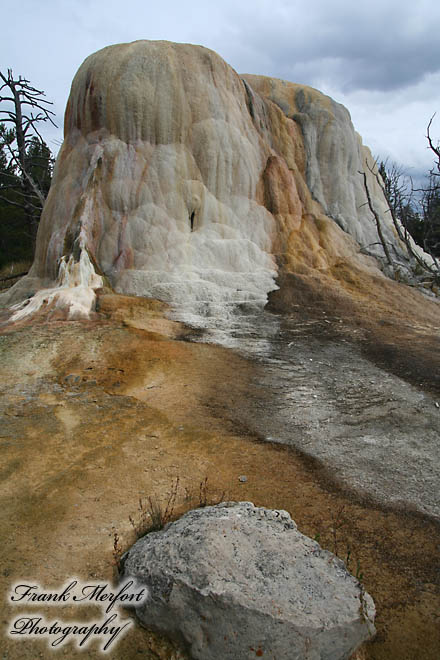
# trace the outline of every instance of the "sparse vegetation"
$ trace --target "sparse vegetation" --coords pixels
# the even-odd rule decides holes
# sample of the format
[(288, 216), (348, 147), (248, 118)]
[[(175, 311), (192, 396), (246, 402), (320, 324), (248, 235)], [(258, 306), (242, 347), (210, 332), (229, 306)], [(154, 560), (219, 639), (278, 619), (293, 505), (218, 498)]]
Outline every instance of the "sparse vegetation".
[(338, 558), (343, 560), (347, 568), (356, 578), (359, 582), (363, 582), (364, 574), (361, 569), (360, 560), (356, 559), (355, 568), (353, 564), (352, 548), (346, 540), (347, 536), (347, 531), (353, 528), (354, 522), (351, 518), (346, 509), (346, 505), (342, 504), (336, 511), (332, 511), (330, 515), (330, 522), (328, 526), (315, 534), (314, 540), (335, 554)]
[[(129, 515), (129, 521), (134, 533), (136, 540), (149, 533), (163, 529), (166, 525), (176, 519), (185, 512), (195, 508), (201, 508), (219, 503), (225, 500), (226, 494), (224, 490), (220, 495), (210, 492), (207, 476), (200, 482), (197, 496), (189, 489), (185, 487), (185, 495), (177, 509), (180, 480), (178, 475), (172, 482), (169, 494), (164, 507), (154, 495), (146, 498), (139, 498), (137, 510), (135, 516)], [(113, 528), (113, 563), (119, 571), (121, 558), (127, 547), (133, 542), (132, 538), (125, 543), (123, 548), (118, 532)]]
[(220, 497), (215, 496), (209, 492), (208, 477), (204, 477), (206, 478), (200, 482), (199, 491), (199, 498), (198, 507), (200, 508), (205, 507), (209, 505), (213, 505), (218, 504), (226, 499), (226, 492), (222, 490)]
[(115, 529), (113, 529), (113, 564), (119, 572), (120, 566), (120, 562), (123, 551), (121, 544), (120, 546), (120, 541), (119, 536)]

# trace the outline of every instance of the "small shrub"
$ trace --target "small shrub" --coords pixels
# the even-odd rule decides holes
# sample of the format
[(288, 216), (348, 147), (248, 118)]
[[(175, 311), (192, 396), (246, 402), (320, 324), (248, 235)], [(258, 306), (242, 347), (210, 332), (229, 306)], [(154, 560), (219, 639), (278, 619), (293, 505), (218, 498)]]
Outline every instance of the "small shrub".
[(208, 477), (204, 477), (206, 478), (200, 483), (199, 490), (199, 495), (198, 508), (202, 508), (208, 506), (213, 506), (218, 504), (226, 500), (226, 492), (222, 490), (220, 497), (217, 494), (215, 497), (214, 493), (210, 493), (210, 490), (208, 486)]
[(360, 567), (360, 562), (358, 558), (356, 561), (356, 569), (351, 566), (352, 562), (352, 550), (349, 544), (345, 542), (345, 555), (342, 546), (347, 535), (347, 531), (351, 526), (353, 519), (349, 512), (347, 512), (345, 505), (343, 505), (331, 513), (331, 522), (328, 528), (321, 531), (315, 534), (314, 540), (331, 551), (334, 554), (344, 561), (347, 568), (356, 578), (360, 582), (362, 582), (364, 575)]
[(118, 533), (113, 528), (113, 564), (116, 568), (119, 573), (121, 565), (121, 559), (123, 552)]
[[(129, 521), (134, 531), (137, 540), (149, 532), (159, 531), (175, 518), (176, 505), (179, 489), (180, 477), (175, 478), (172, 483), (170, 492), (164, 508), (154, 495), (146, 498), (139, 498), (136, 516), (129, 515)], [(198, 495), (191, 490), (185, 487), (185, 494), (183, 498), (184, 506), (181, 507), (186, 511), (220, 503), (226, 499), (226, 492), (222, 491), (220, 498), (210, 491), (208, 484), (208, 477), (199, 483)], [(113, 564), (119, 571), (121, 567), (121, 559), (124, 552), (117, 531), (113, 528)]]
[(173, 484), (164, 510), (159, 501), (153, 497), (149, 496), (146, 500), (139, 498), (138, 511), (138, 520), (136, 521), (129, 515), (129, 520), (135, 532), (137, 539), (149, 532), (161, 530), (173, 518), (179, 485), (179, 478), (178, 476)]

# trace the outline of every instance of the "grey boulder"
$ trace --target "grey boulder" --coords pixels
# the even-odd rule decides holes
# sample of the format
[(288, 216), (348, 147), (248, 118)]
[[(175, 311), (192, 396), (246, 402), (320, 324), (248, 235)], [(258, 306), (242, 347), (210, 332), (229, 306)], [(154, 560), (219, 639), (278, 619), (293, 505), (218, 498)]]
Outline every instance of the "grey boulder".
[(135, 612), (145, 626), (179, 640), (194, 658), (206, 660), (233, 660), (257, 657), (298, 660), (338, 659), (347, 658), (361, 643), (374, 635), (375, 606), (372, 599), (339, 559), (299, 532), (288, 512), (258, 508), (248, 502), (229, 502), (188, 512), (177, 521), (140, 539), (123, 557), (122, 578), (134, 577), (149, 588), (150, 596)]

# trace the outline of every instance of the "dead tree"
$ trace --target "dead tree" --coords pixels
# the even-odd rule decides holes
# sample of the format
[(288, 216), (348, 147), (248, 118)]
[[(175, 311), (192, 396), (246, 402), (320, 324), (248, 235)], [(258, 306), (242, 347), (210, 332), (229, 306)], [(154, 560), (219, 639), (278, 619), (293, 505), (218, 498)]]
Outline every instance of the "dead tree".
[[(434, 255), (429, 253), (433, 261), (433, 264), (427, 262), (414, 248), (414, 244), (405, 224), (401, 222), (398, 216), (398, 203), (396, 203), (397, 192), (402, 189), (397, 187), (398, 181), (394, 181), (394, 190), (387, 189), (382, 177), (378, 173), (376, 168), (367, 162), (368, 169), (375, 178), (381, 189), (386, 200), (393, 224), (400, 239), (405, 245), (409, 255), (414, 259), (423, 270), (438, 278), (440, 271), (440, 265)], [(364, 171), (363, 175), (364, 179), (364, 184), (370, 209), (375, 216), (379, 237), (384, 248), (389, 263), (392, 264), (389, 251), (385, 250), (386, 246), (383, 237), (380, 226), (380, 221), (371, 204), (371, 200), (367, 184), (366, 175)], [(400, 177), (399, 171), (395, 168), (394, 176)]]
[(2, 201), (15, 206), (19, 206), (24, 210), (31, 234), (35, 238), (39, 217), (45, 201), (46, 193), (43, 187), (33, 174), (35, 167), (35, 158), (43, 160), (43, 156), (36, 155), (33, 160), (29, 156), (30, 149), (38, 144), (45, 148), (51, 158), (50, 153), (39, 131), (40, 123), (48, 121), (56, 126), (52, 118), (55, 114), (48, 108), (52, 103), (44, 98), (44, 92), (33, 87), (27, 79), (20, 77), (14, 78), (12, 69), (8, 69), (7, 75), (0, 71), (0, 106), (1, 145), (9, 159), (8, 172), (3, 172), (4, 180), (1, 187), (1, 192), (12, 191), (16, 192), (12, 200), (10, 195), (0, 195)]
[(426, 228), (425, 241), (425, 247), (433, 256), (440, 257), (440, 143), (434, 144), (430, 134), (431, 125), (435, 115), (434, 113), (429, 122), (427, 129), (427, 138), (429, 147), (436, 157), (436, 161), (429, 174), (429, 183), (427, 188), (422, 190), (423, 193), (422, 202)]
[(379, 216), (374, 207), (372, 203), (371, 197), (367, 182), (367, 177), (365, 172), (359, 172), (363, 177), (364, 184), (364, 188), (366, 193), (368, 206), (375, 219), (376, 227), (379, 239), (385, 254), (388, 264), (392, 266), (392, 261), (389, 250), (384, 237)]
[(434, 113), (430, 120), (428, 124), (427, 131), (427, 137), (430, 149), (432, 150), (435, 155), (437, 159), (436, 165), (437, 173), (435, 173), (436, 176), (440, 176), (440, 144), (434, 145), (430, 133), (431, 125), (436, 113)]

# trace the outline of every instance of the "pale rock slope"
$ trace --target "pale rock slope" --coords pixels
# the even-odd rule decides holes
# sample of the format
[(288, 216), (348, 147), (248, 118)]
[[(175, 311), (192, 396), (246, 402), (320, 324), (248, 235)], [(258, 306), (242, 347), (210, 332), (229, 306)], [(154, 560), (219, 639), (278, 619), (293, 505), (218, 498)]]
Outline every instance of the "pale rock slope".
[[(158, 298), (202, 314), (224, 314), (229, 305), (265, 305), (268, 293), (276, 289), (280, 271), (325, 278), (341, 260), (357, 271), (381, 277), (377, 262), (362, 251), (382, 254), (373, 217), (366, 204), (361, 171), (366, 171), (373, 203), (380, 216), (386, 240), (397, 255), (403, 253), (379, 187), (364, 161), (374, 162), (354, 130), (347, 109), (314, 89), (273, 79), (249, 75), (242, 78), (215, 53), (203, 47), (165, 42), (138, 41), (110, 46), (88, 57), (74, 78), (65, 114), (65, 139), (57, 161), (53, 182), (39, 227), (35, 260), (30, 274), (3, 297), (3, 302), (16, 302), (44, 287), (56, 285), (61, 262), (79, 263), (85, 250), (94, 271), (82, 286), (95, 288), (105, 281), (118, 292)], [(66, 292), (61, 296), (40, 296), (41, 300), (69, 308)], [(25, 303), (14, 313), (22, 315), (39, 305)], [(68, 314), (88, 315), (86, 309), (74, 304)]]

